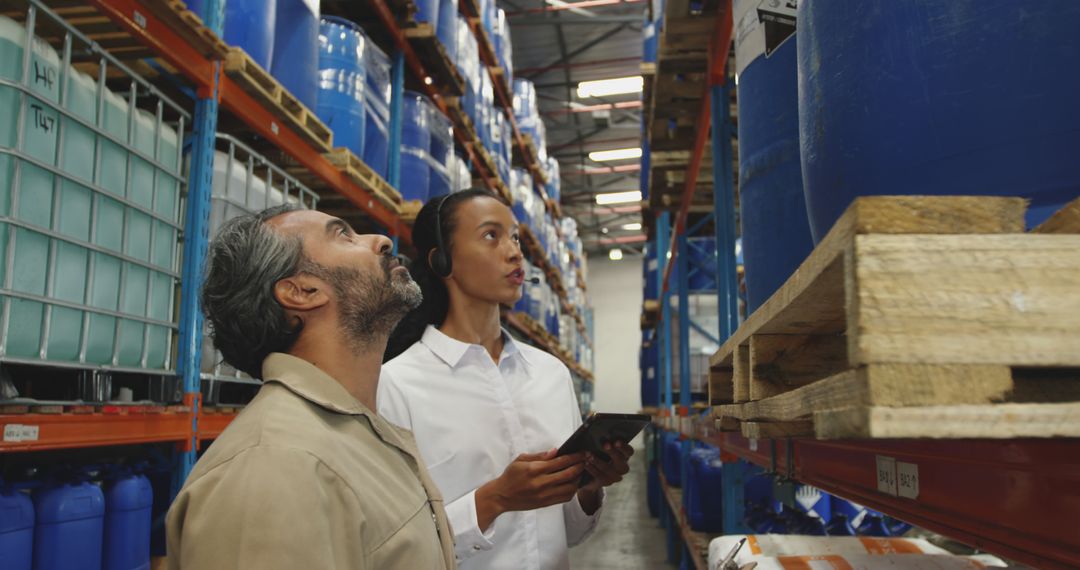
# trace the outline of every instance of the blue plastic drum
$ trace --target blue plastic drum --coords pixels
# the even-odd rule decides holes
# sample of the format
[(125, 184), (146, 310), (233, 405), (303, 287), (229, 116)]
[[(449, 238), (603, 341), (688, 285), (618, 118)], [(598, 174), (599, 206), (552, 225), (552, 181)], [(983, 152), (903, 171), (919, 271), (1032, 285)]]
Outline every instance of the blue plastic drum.
[[(267, 70), (271, 68), (273, 50), (276, 15), (276, 0), (229, 0), (225, 3), (224, 26), (224, 40), (227, 44), (242, 48), (254, 61)], [(205, 0), (184, 0), (188, 7), (205, 21), (209, 18), (204, 12), (206, 4)]]
[(429, 196), (430, 175), (431, 171), (429, 164), (431, 139), (430, 123), (432, 110), (426, 97), (416, 92), (406, 91), (404, 95), (403, 110), (400, 185), (399, 190), (404, 199), (426, 201)]
[(271, 73), (288, 91), (310, 109), (314, 109), (317, 104), (318, 84), (316, 80), (318, 70), (319, 28), (319, 0), (277, 0), (277, 5)]
[[(1066, 202), (1080, 195), (1080, 113), (1077, 109), (1080, 90), (1080, 2), (1073, 0), (1021, 2), (1014, 0), (802, 0), (798, 6), (798, 64), (801, 155), (806, 201), (815, 240), (821, 240), (854, 198), (861, 195), (981, 195), (1020, 196), (1031, 200), (1027, 218), (1028, 226), (1038, 224)], [(752, 246), (746, 241), (748, 275)]]
[(740, 208), (748, 305), (748, 313), (752, 313), (784, 283), (807, 256), (813, 247), (802, 189), (802, 175), (799, 151), (798, 82), (795, 38), (790, 38), (769, 55), (765, 55), (765, 29), (759, 20), (756, 0), (739, 0), (735, 5), (739, 111), (738, 131)]
[(333, 132), (334, 145), (348, 148), (359, 157), (363, 157), (366, 109), (365, 93), (367, 87), (364, 60), (367, 39), (359, 26), (345, 19), (325, 16), (320, 22), (318, 87), (316, 112), (318, 116)]

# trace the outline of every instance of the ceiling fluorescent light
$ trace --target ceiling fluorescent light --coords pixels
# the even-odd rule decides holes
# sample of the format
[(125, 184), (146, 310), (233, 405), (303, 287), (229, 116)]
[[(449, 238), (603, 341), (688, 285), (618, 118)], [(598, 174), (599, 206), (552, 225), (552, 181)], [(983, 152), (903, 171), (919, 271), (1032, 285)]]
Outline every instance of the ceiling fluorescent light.
[(643, 79), (641, 75), (627, 77), (590, 81), (585, 81), (578, 84), (577, 93), (579, 98), (592, 97), (601, 97), (620, 94), (639, 93), (643, 91)]
[(595, 17), (595, 14), (583, 8), (576, 7), (571, 3), (560, 0), (546, 0), (546, 3), (552, 6), (566, 9), (571, 12), (588, 17)]
[(634, 231), (642, 229), (642, 223), (630, 223), (628, 224), (621, 225), (621, 229), (625, 230)]
[(625, 148), (619, 149), (600, 151), (596, 151), (590, 152), (588, 156), (590, 160), (598, 162), (620, 160), (641, 158), (642, 154), (642, 148)]
[(595, 198), (597, 205), (605, 205), (634, 202), (640, 202), (642, 198), (641, 191), (627, 191), (625, 192), (618, 192), (597, 194)]
[(613, 261), (618, 261), (623, 259), (623, 253), (621, 249), (616, 248), (609, 251), (609, 259)]

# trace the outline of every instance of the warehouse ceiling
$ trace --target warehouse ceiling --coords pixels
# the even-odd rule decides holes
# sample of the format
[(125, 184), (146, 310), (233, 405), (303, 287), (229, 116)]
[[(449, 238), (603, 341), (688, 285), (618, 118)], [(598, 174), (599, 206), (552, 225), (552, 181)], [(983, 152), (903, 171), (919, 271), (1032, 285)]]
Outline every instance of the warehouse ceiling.
[(547, 129), (548, 152), (559, 160), (562, 180), (562, 205), (564, 213), (577, 219), (581, 237), (590, 253), (605, 251), (618, 244), (624, 249), (640, 249), (645, 237), (641, 229), (622, 229), (626, 225), (642, 223), (639, 203), (597, 206), (594, 198), (597, 193), (639, 190), (639, 159), (597, 162), (588, 159), (588, 152), (641, 147), (641, 93), (603, 97), (578, 98), (577, 87), (579, 82), (639, 75), (643, 49), (642, 25), (647, 4), (642, 1), (592, 0), (573, 0), (569, 3), (558, 0), (499, 0), (499, 6), (506, 11), (511, 25), (515, 77), (529, 79), (536, 84), (540, 110)]

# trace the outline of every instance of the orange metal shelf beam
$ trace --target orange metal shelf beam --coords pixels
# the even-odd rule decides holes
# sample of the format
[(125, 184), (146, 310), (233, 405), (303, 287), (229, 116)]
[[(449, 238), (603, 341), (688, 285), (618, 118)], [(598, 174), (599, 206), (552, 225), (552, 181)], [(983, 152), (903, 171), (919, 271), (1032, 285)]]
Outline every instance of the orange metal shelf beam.
[(197, 438), (200, 443), (204, 441), (216, 439), (224, 430), (236, 417), (238, 413), (216, 413), (214, 414), (200, 413), (198, 420), (198, 429)]
[(90, 0), (90, 3), (180, 71), (198, 87), (201, 96), (209, 96), (214, 84), (218, 82), (220, 102), (260, 135), (275, 144), (376, 220), (393, 234), (408, 242), (412, 239), (410, 229), (401, 222), (399, 216), (374, 199), (371, 193), (352, 182), (324, 158), (320, 152), (309, 145), (290, 128), (282, 123), (267, 109), (221, 72), (219, 63), (208, 60), (196, 51), (174, 31), (159, 20), (137, 0)]
[(187, 440), (190, 434), (192, 417), (190, 413), (169, 413), (116, 415), (95, 413), (91, 414), (24, 414), (0, 416), (0, 424), (6, 428), (13, 425), (36, 427), (38, 431), (36, 439), (32, 441), (0, 441), (0, 453), (52, 450), (115, 445), (125, 445), (175, 441), (179, 443)]

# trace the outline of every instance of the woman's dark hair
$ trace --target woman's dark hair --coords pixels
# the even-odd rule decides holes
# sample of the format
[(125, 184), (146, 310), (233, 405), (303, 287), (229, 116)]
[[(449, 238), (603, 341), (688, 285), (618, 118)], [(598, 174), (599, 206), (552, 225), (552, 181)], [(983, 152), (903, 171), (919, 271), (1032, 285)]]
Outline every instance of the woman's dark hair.
[(257, 379), (262, 378), (262, 362), (270, 353), (288, 351), (298, 338), (302, 324), (290, 322), (284, 310), (273, 295), (276, 282), (299, 273), (305, 260), (301, 238), (282, 235), (267, 226), (265, 222), (281, 214), (298, 209), (296, 206), (286, 205), (271, 208), (255, 214), (243, 215), (225, 222), (209, 247), (205, 280), (201, 292), (201, 304), (216, 348), (221, 351), (225, 362)]
[(453, 246), (452, 236), (457, 225), (457, 213), (461, 205), (475, 198), (484, 197), (495, 199), (508, 206), (507, 201), (500, 196), (484, 189), (472, 188), (428, 201), (419, 212), (413, 226), (412, 241), (416, 251), (416, 256), (409, 265), (410, 274), (422, 290), (423, 298), (421, 304), (402, 319), (391, 335), (384, 356), (384, 362), (396, 357), (420, 339), (429, 324), (439, 326), (445, 320), (449, 307), (449, 293), (444, 283), (429, 264), (429, 256), (440, 240), (448, 257)]

